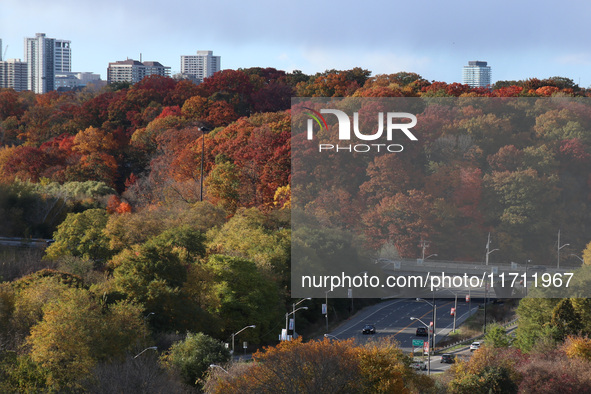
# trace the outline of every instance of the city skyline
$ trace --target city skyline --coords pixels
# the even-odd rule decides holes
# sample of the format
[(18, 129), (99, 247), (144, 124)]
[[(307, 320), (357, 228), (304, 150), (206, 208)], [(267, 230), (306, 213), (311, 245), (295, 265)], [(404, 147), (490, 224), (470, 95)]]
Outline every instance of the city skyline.
[[(109, 0), (99, 3), (75, 3), (69, 0), (56, 0), (51, 2), (4, 0), (0, 14), (0, 33), (7, 58), (23, 58), (23, 39), (44, 32), (50, 37), (71, 41), (72, 55), (72, 70), (98, 73), (105, 80), (108, 63), (129, 58), (154, 60), (171, 67), (171, 75), (180, 72), (180, 56), (193, 54), (198, 50), (211, 50), (224, 59), (223, 68), (274, 67), (288, 72), (298, 69), (308, 74), (334, 69), (366, 68), (376, 74), (404, 71), (418, 73), (428, 80), (462, 82), (462, 68), (468, 60), (483, 59), (494, 69), (493, 81), (560, 76), (570, 78), (583, 87), (590, 86), (591, 50), (586, 47), (587, 35), (582, 24), (557, 22), (555, 9), (543, 4), (533, 7), (503, 0), (492, 4), (478, 4), (457, 0), (444, 3), (425, 1), (415, 4), (397, 2), (385, 4), (372, 0), (360, 10), (358, 4), (348, 1), (338, 3), (330, 2), (319, 4), (304, 0), (294, 7), (262, 0), (249, 4), (246, 12), (233, 1), (224, 1), (213, 4), (190, 4), (176, 0), (170, 0), (164, 10), (153, 0), (119, 2)], [(591, 4), (581, 1), (570, 2), (570, 11), (583, 14), (591, 9)]]

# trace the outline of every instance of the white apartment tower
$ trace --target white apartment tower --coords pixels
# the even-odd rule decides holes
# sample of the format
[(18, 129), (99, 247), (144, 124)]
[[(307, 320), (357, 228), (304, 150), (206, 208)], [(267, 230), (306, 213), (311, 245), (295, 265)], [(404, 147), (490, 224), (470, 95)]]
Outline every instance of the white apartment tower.
[(487, 61), (469, 61), (469, 65), (463, 67), (463, 84), (467, 84), (471, 87), (483, 87), (485, 88), (491, 86), (491, 67), (487, 65)]
[(70, 41), (51, 38), (47, 38), (44, 33), (37, 33), (34, 38), (25, 38), (24, 62), (28, 64), (28, 89), (36, 93), (41, 94), (55, 89), (55, 74), (60, 73), (71, 72), (71, 52)]
[(55, 73), (54, 66), (54, 51), (55, 39), (47, 38), (44, 33), (37, 33), (35, 38), (25, 38), (24, 62), (28, 64), (28, 89), (38, 94), (45, 93), (54, 90), (54, 77)]
[(210, 77), (216, 72), (220, 71), (221, 65), (221, 60), (220, 56), (214, 56), (213, 51), (199, 50), (196, 55), (186, 55), (181, 56), (181, 74), (194, 80), (197, 82), (202, 82), (204, 78)]

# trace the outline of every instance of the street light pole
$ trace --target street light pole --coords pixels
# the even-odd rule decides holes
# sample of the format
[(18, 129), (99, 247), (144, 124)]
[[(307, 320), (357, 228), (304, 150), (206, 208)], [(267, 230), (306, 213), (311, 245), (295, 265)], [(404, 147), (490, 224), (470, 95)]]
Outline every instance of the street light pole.
[[(311, 300), (311, 298), (306, 298), (302, 299), (296, 303), (293, 303), (292, 307), (293, 307), (292, 311), (293, 315), (293, 329), (294, 339), (295, 337), (296, 332), (295, 329), (296, 317), (295, 315), (296, 309), (295, 307), (302, 302), (307, 300)], [(286, 322), (286, 324), (286, 336), (287, 334), (287, 329), (288, 327)]]
[(234, 355), (234, 350), (235, 336), (242, 332), (243, 331), (249, 328), (256, 328), (256, 325), (250, 325), (243, 328), (237, 332), (232, 334), (232, 355)]
[(421, 301), (426, 303), (432, 306), (433, 309), (432, 314), (433, 324), (433, 328), (432, 345), (434, 346), (436, 334), (435, 330), (436, 328), (436, 306), (435, 302), (434, 297), (435, 292), (433, 292), (433, 296), (432, 303), (424, 299), (420, 298), (416, 298), (416, 300), (420, 302)]
[(560, 245), (560, 233), (561, 231), (559, 229), (558, 234), (557, 253), (557, 269), (561, 268), (560, 267), (560, 250), (565, 247), (571, 245), (569, 244), (565, 244), (561, 246)]
[(287, 340), (288, 326), (288, 319), (289, 315), (293, 314), (294, 316), (294, 334), (295, 332), (295, 312), (299, 311), (300, 310), (308, 310), (308, 307), (301, 307), (297, 309), (295, 309), (291, 312), (286, 313), (286, 338)]
[(327, 299), (328, 301), (327, 295), (328, 293), (332, 291), (333, 290), (329, 290), (325, 292), (325, 305), (326, 311), (325, 315), (326, 321), (326, 330), (328, 334), (328, 304)]
[[(428, 343), (430, 342), (431, 336), (430, 327), (426, 325), (423, 321), (418, 318), (412, 317), (410, 317), (410, 320), (417, 320), (425, 326), (427, 330), (428, 334)], [(431, 354), (431, 346), (429, 346), (428, 353), (428, 375), (430, 375)], [(414, 352), (414, 347), (413, 350)], [(424, 348), (423, 351), (424, 353)]]
[(500, 249), (494, 249), (490, 251), (489, 252), (490, 242), (490, 233), (489, 231), (488, 238), (486, 246), (486, 250), (485, 263), (488, 267), (489, 259), (489, 255), (495, 251), (497, 251)]
[(138, 354), (135, 357), (134, 355), (134, 359), (136, 358), (148, 350), (157, 350), (157, 347), (155, 346), (151, 346), (153, 347), (149, 347), (143, 350)]
[(216, 364), (210, 364), (210, 368), (218, 368), (222, 370), (224, 372), (229, 375), (229, 372), (227, 370), (220, 366)]

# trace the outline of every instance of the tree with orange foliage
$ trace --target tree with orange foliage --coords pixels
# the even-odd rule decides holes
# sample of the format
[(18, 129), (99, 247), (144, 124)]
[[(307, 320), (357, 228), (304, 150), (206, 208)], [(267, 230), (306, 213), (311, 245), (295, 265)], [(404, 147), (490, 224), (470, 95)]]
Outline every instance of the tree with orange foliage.
[(268, 347), (262, 352), (258, 352), (253, 355), (255, 362), (247, 368), (240, 366), (230, 368), (227, 374), (220, 374), (212, 370), (205, 386), (206, 392), (215, 393), (237, 392), (244, 393), (356, 393), (408, 393), (433, 387), (433, 383), (426, 375), (418, 376), (409, 367), (410, 362), (402, 353), (395, 343), (387, 341), (371, 342), (365, 345), (358, 345), (352, 339), (340, 341), (332, 341), (328, 339), (303, 343), (300, 339), (290, 341), (285, 341), (274, 347)]

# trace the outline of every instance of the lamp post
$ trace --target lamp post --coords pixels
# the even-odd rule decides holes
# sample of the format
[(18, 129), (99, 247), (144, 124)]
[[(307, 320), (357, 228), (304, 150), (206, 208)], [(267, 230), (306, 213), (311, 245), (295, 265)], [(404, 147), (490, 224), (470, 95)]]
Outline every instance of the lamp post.
[(432, 306), (433, 310), (432, 314), (433, 322), (433, 334), (431, 339), (431, 343), (432, 347), (434, 347), (436, 334), (436, 305), (434, 300), (434, 296), (435, 292), (433, 292), (433, 297), (432, 302), (430, 302), (424, 299), (420, 298), (416, 298), (416, 300), (420, 302), (424, 302)]
[(243, 331), (249, 328), (256, 328), (256, 325), (250, 325), (243, 328), (237, 332), (232, 334), (232, 356), (234, 353), (234, 342), (235, 336), (242, 332)]
[[(295, 316), (296, 306), (300, 304), (302, 302), (307, 300), (311, 300), (311, 298), (306, 298), (302, 299), (296, 303), (294, 303), (292, 304), (293, 322), (293, 327), (294, 339), (295, 337), (296, 332), (295, 329)], [(286, 324), (286, 334), (287, 332), (287, 328), (288, 328)], [(308, 309), (307, 307), (306, 309)]]
[[(410, 317), (410, 320), (417, 320), (426, 327), (428, 334), (428, 342), (430, 341), (431, 337), (430, 327), (423, 322), (423, 321), (418, 318), (414, 317)], [(431, 352), (431, 346), (429, 346), (428, 357), (428, 375), (430, 375)], [(435, 333), (433, 327), (433, 334)], [(413, 350), (414, 352), (414, 347)]]
[(328, 309), (327, 294), (333, 290), (329, 290), (325, 292), (325, 305), (326, 311), (325, 315), (326, 321), (326, 330), (328, 333)]
[[(354, 303), (353, 290), (351, 287), (350, 291), (351, 301), (351, 315), (353, 314), (354, 308)], [(355, 275), (356, 277), (362, 274), (367, 275), (367, 271), (363, 271)]]
[(457, 307), (458, 293), (446, 288), (441, 288), (443, 289), (438, 289), (437, 291), (441, 290), (442, 291), (448, 291), (453, 294), (455, 295), (454, 314), (453, 326), (453, 330), (454, 334), (456, 330), (456, 325)]
[(295, 332), (295, 312), (299, 311), (300, 310), (308, 310), (308, 307), (301, 307), (297, 309), (295, 309), (291, 312), (286, 313), (285, 317), (286, 319), (286, 336), (287, 338), (288, 326), (288, 319), (289, 315), (294, 315), (294, 334)]
[(201, 167), (200, 188), (200, 200), (202, 203), (203, 199), (203, 188), (204, 168), (204, 146), (205, 134), (211, 130), (204, 126), (198, 127), (198, 128), (202, 133), (202, 148)]
[(490, 234), (489, 232), (486, 247), (485, 263), (488, 267), (489, 257), (489, 255), (495, 251), (497, 251), (500, 249), (494, 249), (489, 251), (490, 243)]
[(560, 243), (560, 233), (561, 231), (559, 229), (558, 234), (557, 253), (557, 269), (561, 268), (560, 267), (560, 250), (565, 247), (571, 245), (567, 243), (561, 246)]
[(579, 259), (582, 263), (583, 266), (585, 262), (584, 263), (584, 259), (579, 256), (575, 254), (570, 254), (570, 256), (573, 256)]
[(153, 347), (149, 347), (143, 350), (135, 356), (134, 355), (134, 359), (136, 358), (148, 350), (157, 350), (157, 347), (155, 346), (151, 346)]
[(216, 364), (210, 364), (209, 367), (212, 368), (218, 368), (225, 372), (225, 373), (229, 375), (229, 372), (227, 370), (220, 366)]
[(525, 296), (527, 296), (528, 292), (527, 282), (528, 278), (528, 268), (529, 264), (531, 261), (531, 259), (527, 259), (529, 260), (526, 260), (525, 273), (525, 283), (524, 281), (525, 289)]

